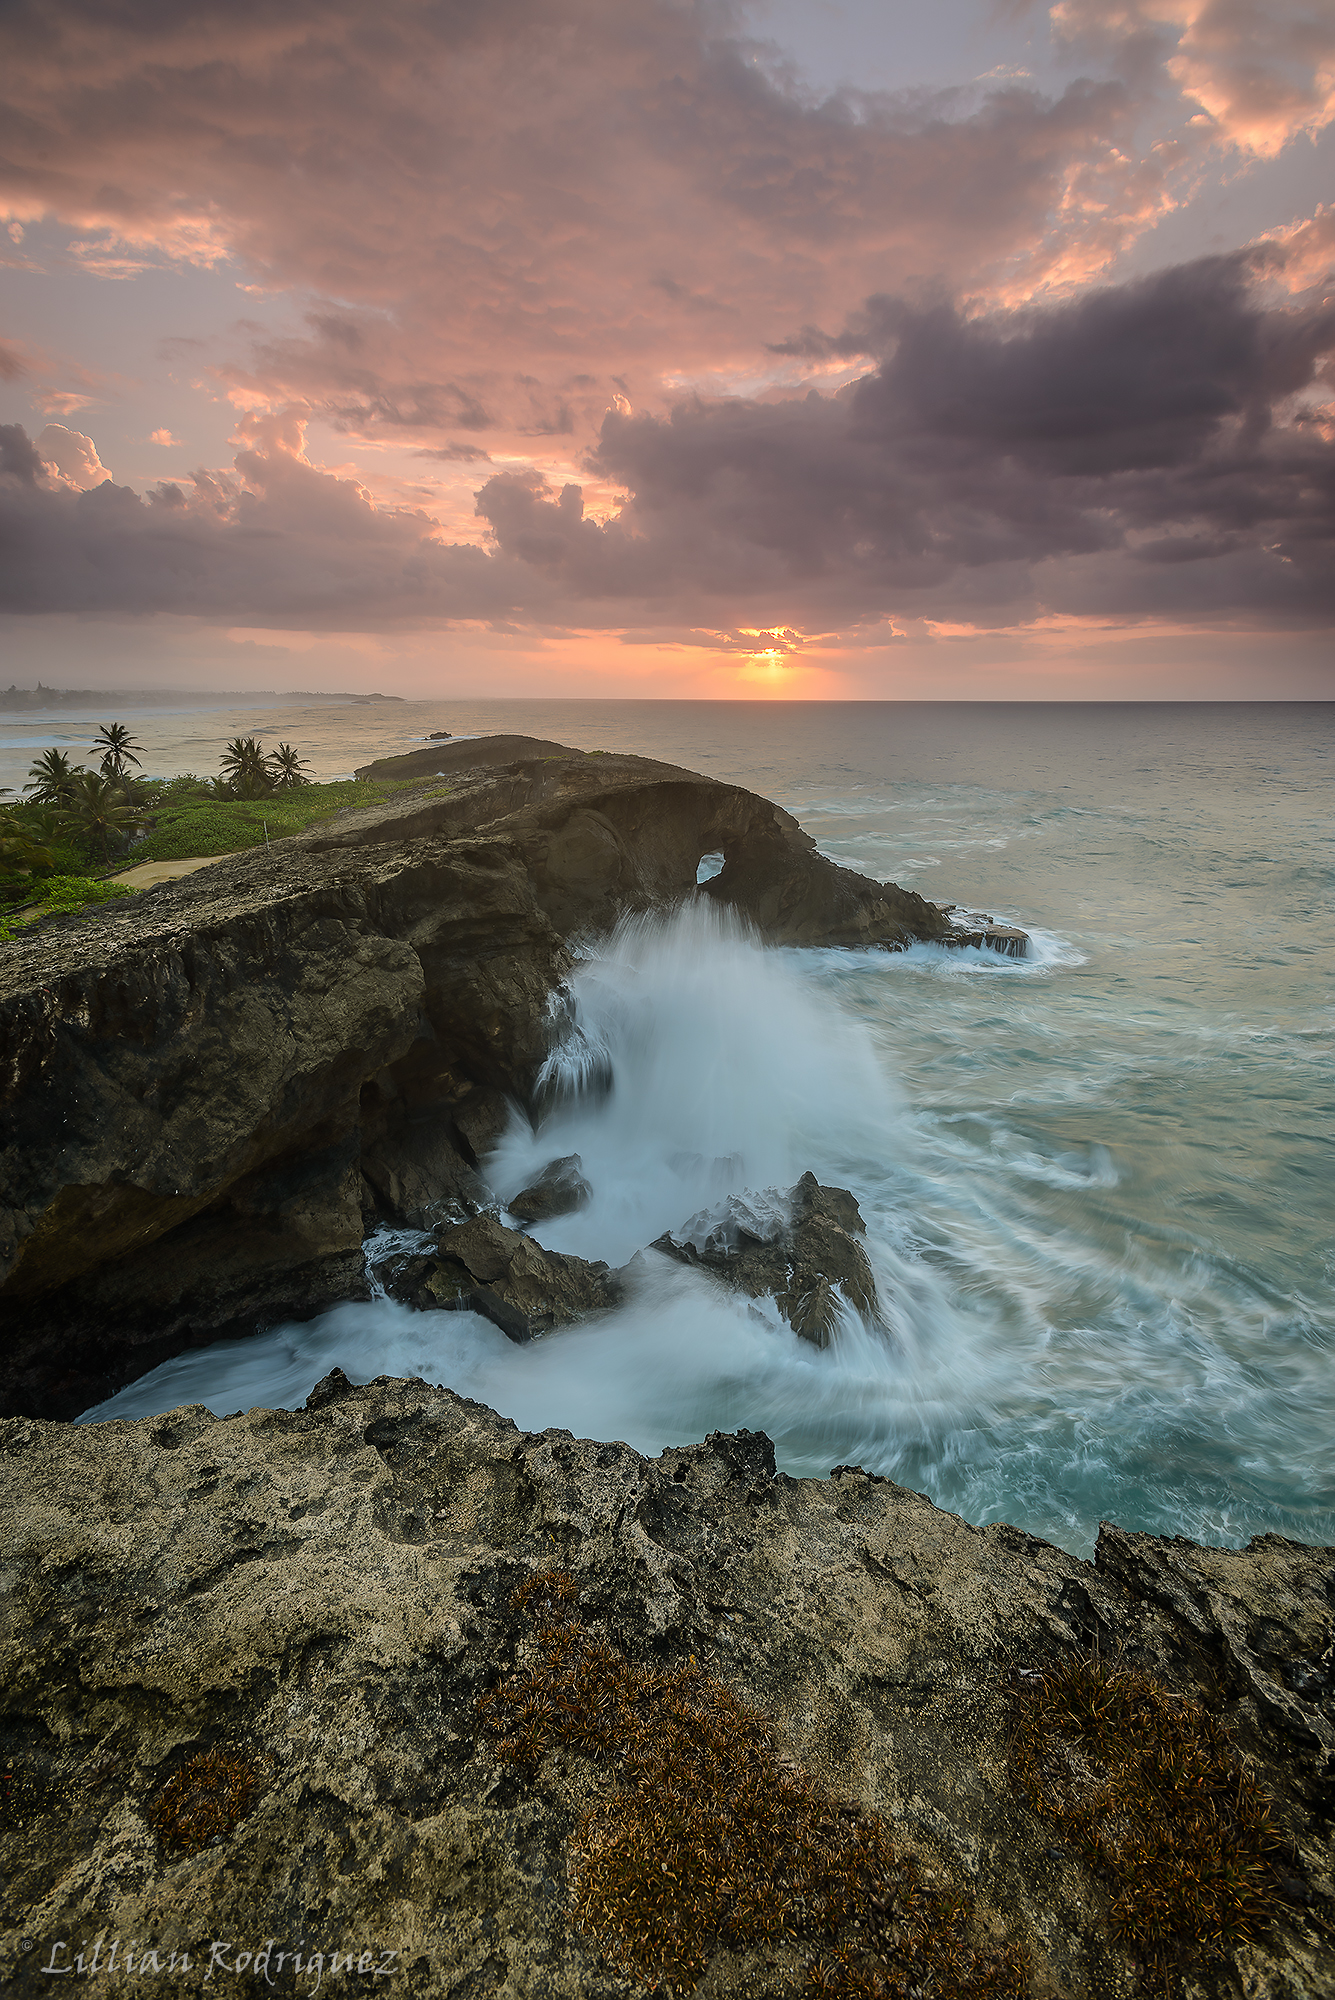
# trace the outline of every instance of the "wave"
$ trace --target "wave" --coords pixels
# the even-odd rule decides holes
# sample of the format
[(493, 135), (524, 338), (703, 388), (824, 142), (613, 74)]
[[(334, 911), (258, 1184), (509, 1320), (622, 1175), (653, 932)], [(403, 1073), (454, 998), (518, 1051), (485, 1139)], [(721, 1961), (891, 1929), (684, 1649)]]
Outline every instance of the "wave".
[[(1088, 962), (1071, 940), (1039, 929), (1032, 960), (922, 945), (902, 954), (766, 950), (724, 910), (700, 898), (672, 915), (635, 918), (573, 971), (538, 1129), (517, 1113), (484, 1170), (504, 1201), (554, 1157), (577, 1152), (594, 1195), (586, 1208), (533, 1231), (546, 1246), (622, 1265), (657, 1236), (730, 1199), (790, 1186), (804, 1169), (857, 1195), (883, 1312), (872, 1326), (847, 1307), (828, 1350), (800, 1341), (773, 1308), (652, 1253), (636, 1263), (622, 1308), (521, 1348), (471, 1313), (416, 1313), (383, 1297), (176, 1358), (85, 1416), (86, 1421), (150, 1414), (193, 1400), (222, 1413), (253, 1405), (295, 1407), (335, 1364), (354, 1379), (416, 1375), (485, 1401), (530, 1430), (558, 1426), (654, 1452), (722, 1427), (768, 1430), (785, 1471), (820, 1475), (842, 1461), (897, 1479), (975, 1521), (1005, 1518), (1087, 1554), (1102, 1516), (1133, 1527), (1228, 1543), (1269, 1528), (1311, 1540), (1335, 1539), (1335, 1492), (1329, 1467), (1331, 1320), (1248, 1264), (1233, 1209), (1217, 1242), (1168, 1167), (1169, 1202), (1143, 1152), (1119, 1144), (1118, 1101), (1141, 1082), (1114, 1039), (1106, 993), (1092, 1010), (1064, 978)], [(378, 1253), (423, 1239), (382, 1235)], [(1222, 1199), (1230, 1187), (1216, 1178), (1200, 1198)]]

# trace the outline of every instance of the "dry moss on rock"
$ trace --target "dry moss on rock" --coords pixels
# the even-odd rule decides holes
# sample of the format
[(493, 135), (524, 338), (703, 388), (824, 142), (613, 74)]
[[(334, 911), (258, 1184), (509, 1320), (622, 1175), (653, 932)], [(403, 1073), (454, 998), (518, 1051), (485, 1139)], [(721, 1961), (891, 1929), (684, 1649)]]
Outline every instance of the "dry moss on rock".
[(174, 1774), (152, 1802), (147, 1817), (156, 1834), (168, 1846), (190, 1855), (231, 1833), (249, 1809), (256, 1783), (255, 1767), (231, 1751), (213, 1749), (195, 1755)]
[(718, 1950), (805, 1948), (802, 1967), (809, 1990), (870, 2000), (1002, 1999), (1028, 1990), (1028, 1959), (1023, 1950), (977, 1939), (965, 1900), (926, 1885), (914, 1857), (896, 1851), (881, 1820), (825, 1795), (782, 1750), (765, 1718), (692, 1660), (673, 1669), (637, 1665), (581, 1623), (574, 1578), (551, 1570), (522, 1584), (511, 1602), (531, 1614), (534, 1658), (480, 1699), (477, 1707), (504, 1763), (532, 1770), (547, 1752), (564, 1745), (601, 1765), (611, 1784), (581, 1815), (568, 1846), (573, 1923), (626, 1975), (677, 1995), (693, 1989)]
[(1272, 1821), (1272, 1804), (1251, 1770), (1239, 1757), (1224, 1726), (1192, 1700), (1170, 1691), (1146, 1671), (1106, 1665), (1096, 1654), (1068, 1659), (1029, 1685), (1019, 1697), (1011, 1768), (1032, 1809), (1056, 1822), (1070, 1848), (1109, 1886), (1111, 1930), (1138, 1957), (1146, 1984), (1170, 1992), (1178, 1976), (1203, 1961), (1218, 1960), (1254, 1937), (1272, 1907), (1276, 1878), (1273, 1863), (1284, 1844)]

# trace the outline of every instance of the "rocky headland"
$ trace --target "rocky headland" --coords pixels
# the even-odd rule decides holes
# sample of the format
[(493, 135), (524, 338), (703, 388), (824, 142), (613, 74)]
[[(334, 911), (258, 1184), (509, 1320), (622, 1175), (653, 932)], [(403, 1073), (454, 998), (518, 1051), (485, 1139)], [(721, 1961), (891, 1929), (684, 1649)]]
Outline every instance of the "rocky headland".
[[(576, 953), (628, 912), (667, 906), (690, 894), (734, 911), (775, 943), (901, 947), (918, 939), (956, 939), (948, 917), (917, 895), (830, 864), (789, 814), (743, 789), (637, 757), (577, 753), (545, 741), (506, 737), (439, 745), (368, 769), (418, 782), (391, 802), (216, 864), (88, 917), (44, 920), (0, 953), (0, 1294), (4, 1315), (0, 1411), (70, 1417), (182, 1348), (366, 1295), (363, 1237), (378, 1222), (423, 1226), (482, 1204), (475, 1170), (514, 1105), (531, 1109), (541, 1064), (566, 1027), (560, 995)], [(705, 854), (723, 854), (722, 873), (697, 888), (697, 868)]]

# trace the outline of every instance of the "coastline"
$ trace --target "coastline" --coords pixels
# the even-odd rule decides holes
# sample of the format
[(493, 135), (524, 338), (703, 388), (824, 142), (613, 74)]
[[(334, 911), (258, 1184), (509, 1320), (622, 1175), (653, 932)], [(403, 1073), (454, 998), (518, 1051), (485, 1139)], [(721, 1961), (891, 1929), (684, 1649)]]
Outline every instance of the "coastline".
[[(49, 922), (6, 955), (10, 1104), (32, 1121), (23, 1171), (51, 1178), (35, 1227), (12, 1231), (11, 1408), (0, 1442), (13, 1528), (5, 1728), (15, 1814), (3, 1845), (26, 1912), (0, 1945), (15, 1991), (46, 1990), (84, 1941), (132, 1938), (189, 1993), (265, 1947), (343, 1955), (363, 1939), (413, 1992), (500, 1981), (526, 1997), (643, 1991), (571, 1917), (572, 1830), (606, 1790), (596, 1767), (561, 1749), (511, 1770), (476, 1707), (534, 1656), (514, 1592), (528, 1579), (569, 1574), (587, 1643), (618, 1672), (707, 1675), (835, 1811), (849, 1813), (959, 1916), (960, 1938), (1027, 1994), (1130, 1994), (1149, 1974), (1110, 1922), (1108, 1886), (1035, 1801), (1013, 1751), (1026, 1699), (1082, 1660), (1149, 1678), (1181, 1712), (1217, 1717), (1274, 1802), (1278, 1844), (1260, 1866), (1265, 1920), (1218, 1961), (1182, 1961), (1198, 1994), (1319, 1992), (1334, 1978), (1327, 1806), (1335, 1739), (1329, 1647), (1335, 1552), (1268, 1535), (1235, 1552), (1105, 1528), (1090, 1564), (1004, 1523), (975, 1528), (906, 1486), (842, 1465), (821, 1480), (779, 1474), (768, 1438), (744, 1431), (650, 1456), (562, 1431), (526, 1432), (488, 1408), (417, 1380), (321, 1381), (303, 1413), (259, 1408), (220, 1420), (198, 1405), (139, 1420), (68, 1426), (96, 1383), (132, 1378), (169, 1351), (358, 1295), (367, 1222), (473, 1200), (475, 1170), (510, 1101), (533, 1102), (574, 940), (689, 891), (791, 944), (901, 946), (948, 923), (937, 907), (831, 865), (789, 816), (756, 795), (644, 760), (559, 753), (543, 742), (533, 755), (460, 744), (452, 768), (381, 804), (80, 919)], [(770, 1952), (709, 1939), (708, 1993), (796, 1994), (841, 1933), (826, 1926)], [(222, 1775), (243, 1808), (195, 1851), (174, 1843), (170, 1787), (201, 1769)], [(100, 1959), (83, 1973), (125, 1991), (146, 1969)]]

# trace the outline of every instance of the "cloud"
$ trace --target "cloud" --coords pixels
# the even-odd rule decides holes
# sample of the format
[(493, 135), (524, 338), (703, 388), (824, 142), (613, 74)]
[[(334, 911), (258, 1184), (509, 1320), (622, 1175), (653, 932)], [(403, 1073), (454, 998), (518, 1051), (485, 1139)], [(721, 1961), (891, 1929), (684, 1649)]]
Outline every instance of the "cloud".
[(490, 462), (490, 454), (480, 447), (469, 445), (456, 441), (452, 441), (445, 446), (419, 449), (412, 454), (417, 458), (448, 462), (471, 463)]
[(0, 196), (15, 216), (57, 215), (76, 231), (69, 254), (86, 269), (121, 275), (165, 259), (207, 264), (225, 258), (261, 288), (314, 300), (301, 324), (237, 336), (223, 372), (229, 388), (275, 407), (301, 401), (341, 430), (428, 445), (459, 434), (487, 443), (591, 437), (614, 391), (663, 408), (665, 379), (741, 383), (770, 346), (769, 375), (800, 380), (803, 357), (787, 341), (790, 328), (845, 320), (869, 292), (1017, 297), (1099, 272), (1172, 201), (1173, 158), (1135, 144), (1141, 104), (1122, 78), (1077, 79), (1057, 98), (1006, 80), (964, 92), (811, 95), (764, 60), (721, 0), (497, 0), (485, 7), (384, 0), (371, 33), (360, 0), (278, 0), (266, 7), (136, 0), (128, 18), (79, 0), (13, 0), (6, 17), (9, 106)]
[(44, 472), (42, 460), (23, 426), (18, 424), (0, 425), (0, 477), (22, 487), (34, 488)]
[(102, 463), (96, 446), (91, 438), (57, 423), (48, 423), (34, 441), (48, 477), (76, 491), (86, 490), (111, 479), (112, 475)]
[(861, 316), (884, 350), (879, 366), (836, 394), (681, 401), (668, 414), (607, 412), (589, 473), (627, 497), (608, 519), (588, 517), (578, 482), (555, 487), (533, 468), (494, 472), (476, 498), (488, 545), (449, 544), (428, 513), (376, 505), (359, 483), (322, 471), (305, 456), (306, 408), (244, 417), (233, 467), (138, 494), (107, 482), (79, 492), (51, 486), (20, 427), (6, 429), (0, 602), (17, 611), (157, 611), (350, 629), (461, 620), (760, 635), (772, 649), (799, 632), (844, 630), (898, 616), (978, 627), (1011, 625), (1046, 616), (1245, 618), (1307, 626), (1335, 610), (1335, 408), (1331, 400), (1335, 305), (1270, 303), (1266, 286), (1286, 254), (1283, 245), (1202, 261), (1045, 308), (970, 318), (956, 307), (875, 298)]
[(180, 448), (182, 441), (176, 438), (168, 428), (160, 428), (150, 432), (150, 442), (165, 448)]
[(1005, 622), (1057, 605), (1067, 612), (1246, 612), (1277, 620), (1328, 617), (1335, 604), (1335, 407), (1330, 403), (1335, 306), (1265, 307), (1256, 296), (1265, 256), (1212, 258), (1048, 309), (969, 320), (954, 309), (875, 300), (864, 316), (891, 350), (878, 369), (835, 397), (682, 403), (668, 418), (607, 416), (594, 467), (632, 496), (616, 520), (604, 526), (583, 520), (578, 488), (552, 493), (534, 476), (499, 475), (478, 496), (497, 545), (576, 598), (727, 598), (765, 624), (777, 614), (828, 622), (899, 611)]
[[(199, 469), (188, 482), (163, 482), (142, 495), (107, 478), (79, 489), (72, 479), (51, 476), (44, 461), (46, 431), (34, 444), (19, 425), (0, 426), (0, 609), (21, 613), (186, 614), (222, 620), (368, 630), (451, 618), (494, 619), (540, 605), (545, 590), (508, 558), (441, 542), (429, 517), (411, 511), (376, 508), (358, 483), (323, 473), (305, 458), (301, 415), (284, 413), (244, 419), (234, 466), (228, 473)], [(74, 448), (61, 444), (61, 454), (72, 461)]]
[(1055, 29), (1080, 55), (1116, 53), (1124, 69), (1142, 74), (1157, 65), (1192, 105), (1201, 107), (1219, 139), (1255, 157), (1272, 158), (1301, 133), (1314, 136), (1335, 120), (1335, 16), (1321, 0), (1111, 0), (1063, 0), (1051, 10)]

